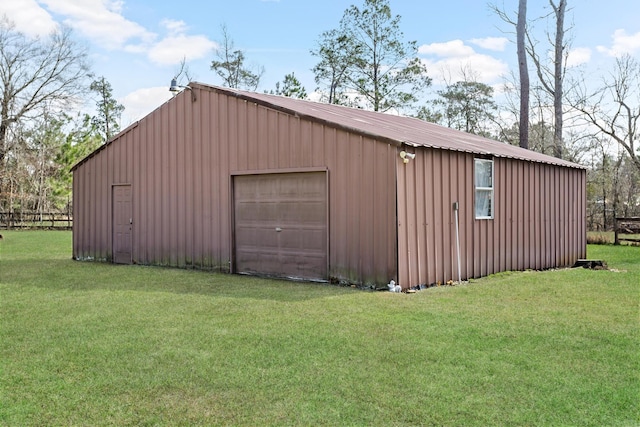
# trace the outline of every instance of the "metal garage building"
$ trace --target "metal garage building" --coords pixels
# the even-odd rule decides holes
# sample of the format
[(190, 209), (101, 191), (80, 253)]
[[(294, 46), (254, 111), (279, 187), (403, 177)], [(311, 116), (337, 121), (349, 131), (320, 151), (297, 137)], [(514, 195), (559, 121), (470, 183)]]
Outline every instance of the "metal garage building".
[(501, 271), (569, 266), (586, 255), (586, 170), (579, 165), (411, 118), (193, 83), (187, 89), (123, 131), (74, 167), (73, 201), (74, 205), (73, 257), (123, 263), (151, 264), (380, 286), (393, 279), (404, 287), (478, 277)]

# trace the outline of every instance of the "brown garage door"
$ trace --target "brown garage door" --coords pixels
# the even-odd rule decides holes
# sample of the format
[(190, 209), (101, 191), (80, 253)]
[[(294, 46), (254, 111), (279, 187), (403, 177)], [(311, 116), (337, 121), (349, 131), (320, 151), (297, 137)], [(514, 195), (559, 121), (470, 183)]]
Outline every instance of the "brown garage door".
[(327, 280), (327, 183), (326, 172), (304, 172), (235, 176), (234, 180), (235, 270), (239, 273), (260, 274), (291, 278)]

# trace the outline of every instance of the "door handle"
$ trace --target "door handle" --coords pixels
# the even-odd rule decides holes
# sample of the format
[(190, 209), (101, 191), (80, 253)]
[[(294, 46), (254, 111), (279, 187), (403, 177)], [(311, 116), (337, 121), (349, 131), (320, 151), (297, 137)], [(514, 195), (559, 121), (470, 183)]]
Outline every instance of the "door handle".
[(275, 230), (277, 232), (281, 232), (282, 230), (282, 228), (278, 227), (276, 227)]

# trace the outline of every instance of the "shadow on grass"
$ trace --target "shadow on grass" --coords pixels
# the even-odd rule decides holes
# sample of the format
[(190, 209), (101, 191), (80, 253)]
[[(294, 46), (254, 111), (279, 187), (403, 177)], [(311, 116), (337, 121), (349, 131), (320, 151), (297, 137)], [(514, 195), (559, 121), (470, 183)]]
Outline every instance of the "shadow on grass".
[(194, 269), (184, 269), (160, 266), (122, 265), (91, 261), (76, 261), (69, 259), (48, 259), (40, 257), (36, 259), (20, 259), (1, 262), (2, 274), (0, 283), (33, 286), (55, 290), (92, 291), (97, 290), (145, 292), (165, 292), (179, 294), (196, 294), (227, 298), (239, 298), (272, 300), (282, 302), (291, 302), (339, 296), (358, 291), (351, 288), (322, 283), (282, 280), (243, 275), (220, 273)]

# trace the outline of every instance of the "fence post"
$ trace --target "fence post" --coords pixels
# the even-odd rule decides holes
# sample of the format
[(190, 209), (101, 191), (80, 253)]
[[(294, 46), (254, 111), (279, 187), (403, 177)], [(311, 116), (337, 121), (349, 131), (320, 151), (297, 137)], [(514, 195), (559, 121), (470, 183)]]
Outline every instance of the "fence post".
[(618, 225), (618, 219), (616, 218), (614, 218), (614, 245), (619, 245), (619, 237), (618, 230), (619, 232)]

